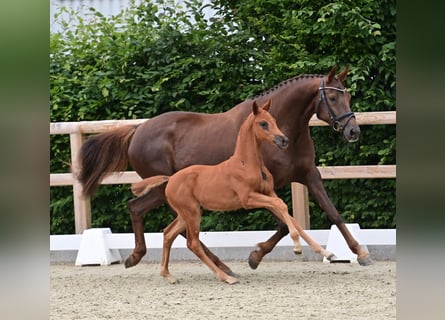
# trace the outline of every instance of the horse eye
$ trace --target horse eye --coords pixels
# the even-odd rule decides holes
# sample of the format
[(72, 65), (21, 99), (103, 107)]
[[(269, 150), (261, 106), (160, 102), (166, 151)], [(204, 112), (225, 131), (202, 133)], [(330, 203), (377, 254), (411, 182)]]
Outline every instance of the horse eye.
[(268, 130), (268, 123), (266, 121), (262, 121), (258, 124), (260, 125), (262, 129), (267, 130)]

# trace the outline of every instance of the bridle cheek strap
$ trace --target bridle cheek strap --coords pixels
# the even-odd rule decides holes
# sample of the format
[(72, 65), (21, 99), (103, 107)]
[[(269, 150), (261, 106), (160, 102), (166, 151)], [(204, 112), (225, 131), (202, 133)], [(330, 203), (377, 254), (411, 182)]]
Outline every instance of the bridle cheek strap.
[[(355, 119), (355, 114), (352, 112), (347, 112), (343, 114), (338, 117), (336, 117), (327, 100), (325, 93), (325, 89), (330, 89), (342, 92), (346, 92), (346, 88), (342, 89), (334, 87), (324, 87), (324, 79), (323, 77), (319, 88), (320, 92), (320, 96), (319, 101), (317, 106), (317, 110), (316, 114), (318, 116), (321, 103), (323, 101), (326, 107), (328, 115), (332, 122), (332, 129), (337, 132), (342, 132), (349, 122), (354, 116)], [(339, 121), (345, 118), (348, 118), (343, 126)]]

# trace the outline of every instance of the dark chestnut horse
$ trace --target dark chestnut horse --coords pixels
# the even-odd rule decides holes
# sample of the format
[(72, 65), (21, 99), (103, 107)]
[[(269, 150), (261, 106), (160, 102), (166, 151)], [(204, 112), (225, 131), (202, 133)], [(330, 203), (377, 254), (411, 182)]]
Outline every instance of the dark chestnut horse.
[[(133, 169), (143, 178), (158, 175), (170, 175), (183, 168), (196, 164), (214, 165), (228, 159), (233, 153), (239, 128), (250, 112), (253, 99), (262, 106), (269, 99), (275, 101), (270, 110), (284, 134), (289, 138), (289, 148), (277, 153), (273, 146), (267, 145), (262, 146), (265, 165), (274, 177), (275, 189), (279, 189), (295, 181), (304, 184), (317, 202), (340, 231), (361, 265), (369, 265), (373, 263), (369, 255), (352, 236), (327, 194), (315, 162), (315, 151), (309, 128), (309, 120), (315, 112), (318, 118), (327, 122), (335, 131), (343, 133), (344, 138), (350, 142), (358, 141), (360, 131), (354, 115), (350, 108), (350, 96), (343, 84), (348, 68), (336, 75), (335, 67), (326, 75), (301, 75), (285, 81), (275, 87), (252, 99), (248, 99), (226, 112), (215, 114), (204, 114), (188, 112), (168, 112), (155, 117), (138, 126), (126, 126), (90, 137), (82, 146), (80, 154), (81, 169), (77, 175), (86, 195), (91, 195), (98, 187), (102, 179), (110, 172), (126, 170), (129, 162)], [(164, 186), (159, 186), (146, 195), (130, 200), (128, 204), (135, 238), (135, 247), (132, 253), (125, 261), (125, 267), (135, 266), (146, 253), (143, 224), (144, 214), (166, 202)], [(278, 230), (269, 240), (258, 244), (258, 249), (251, 252), (248, 262), (254, 270), (263, 258), (288, 232), (287, 226), (278, 220)], [(204, 250), (215, 263), (228, 272), (231, 270), (204, 246)]]
[(254, 100), (252, 104), (252, 112), (240, 127), (233, 155), (228, 159), (216, 165), (193, 165), (180, 170), (171, 176), (160, 175), (147, 178), (132, 185), (132, 190), (135, 195), (140, 196), (149, 193), (152, 188), (166, 184), (165, 193), (169, 205), (177, 214), (176, 219), (164, 229), (164, 241), (161, 266), (161, 275), (171, 283), (176, 283), (176, 278), (169, 272), (168, 265), (171, 247), (173, 242), (180, 233), (186, 231), (188, 248), (198, 256), (215, 274), (219, 280), (232, 284), (239, 282), (236, 278), (226, 273), (215, 264), (205, 252), (199, 240), (200, 225), (202, 212), (201, 207), (210, 210), (220, 210), (227, 211), (241, 209), (267, 208), (278, 220), (287, 225), (294, 244), (294, 253), (301, 253), (302, 249), (299, 239), (300, 235), (315, 251), (330, 259), (334, 257), (332, 253), (324, 249), (306, 234), (302, 228), (294, 218), (288, 214), (288, 206), (275, 194), (273, 177), (264, 164), (261, 146), (263, 141), (285, 150), (288, 146), (288, 139), (278, 128), (275, 120), (268, 111), (271, 104), (270, 100), (260, 108)]

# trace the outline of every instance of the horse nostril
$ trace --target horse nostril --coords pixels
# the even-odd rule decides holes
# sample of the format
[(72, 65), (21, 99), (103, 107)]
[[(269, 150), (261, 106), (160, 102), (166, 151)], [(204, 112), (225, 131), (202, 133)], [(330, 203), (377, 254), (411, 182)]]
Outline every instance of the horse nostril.
[(355, 136), (355, 132), (354, 128), (351, 128), (350, 132), (350, 136), (353, 137)]
[(358, 138), (360, 134), (360, 129), (358, 128), (352, 128), (351, 127), (350, 132), (349, 134), (352, 139), (358, 139)]

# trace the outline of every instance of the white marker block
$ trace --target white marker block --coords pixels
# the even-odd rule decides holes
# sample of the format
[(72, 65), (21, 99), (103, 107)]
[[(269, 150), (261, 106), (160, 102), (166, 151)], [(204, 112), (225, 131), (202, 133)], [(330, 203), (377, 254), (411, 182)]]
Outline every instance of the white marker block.
[(121, 262), (121, 257), (119, 251), (116, 249), (110, 249), (107, 242), (106, 235), (111, 234), (111, 230), (108, 228), (91, 228), (93, 229), (88, 229), (83, 232), (75, 264), (76, 266), (89, 265), (109, 265), (116, 262)]

